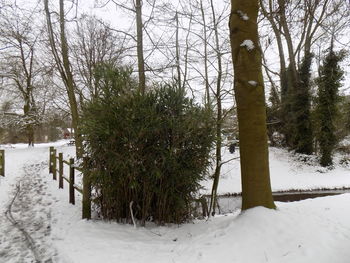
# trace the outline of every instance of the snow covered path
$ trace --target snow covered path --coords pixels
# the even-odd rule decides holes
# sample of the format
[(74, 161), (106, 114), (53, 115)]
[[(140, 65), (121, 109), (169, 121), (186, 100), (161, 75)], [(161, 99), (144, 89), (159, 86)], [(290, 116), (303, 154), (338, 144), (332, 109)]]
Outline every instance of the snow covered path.
[(0, 209), (0, 262), (13, 263), (21, 262), (25, 263), (30, 262), (56, 262), (55, 258), (56, 252), (52, 245), (51, 236), (51, 204), (55, 201), (48, 189), (48, 177), (42, 177), (43, 170), (47, 170), (47, 148), (37, 148), (35, 149), (23, 149), (23, 156), (15, 155), (15, 151), (11, 149), (7, 150), (7, 162), (9, 171), (6, 175), (6, 181), (2, 183), (9, 185), (3, 189), (7, 189), (7, 196), (0, 195), (1, 204)]

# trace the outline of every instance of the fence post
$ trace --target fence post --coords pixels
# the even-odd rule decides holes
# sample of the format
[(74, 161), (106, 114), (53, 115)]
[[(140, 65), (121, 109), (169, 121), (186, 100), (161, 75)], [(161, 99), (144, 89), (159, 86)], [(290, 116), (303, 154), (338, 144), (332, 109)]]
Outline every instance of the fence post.
[(5, 152), (4, 150), (0, 150), (0, 176), (6, 177), (5, 176)]
[(63, 189), (63, 153), (59, 153), (59, 188), (62, 189)]
[(49, 173), (51, 174), (53, 171), (53, 167), (52, 169), (53, 165), (53, 161), (54, 147), (52, 146), (50, 146), (49, 151)]
[(70, 158), (70, 162), (69, 183), (69, 203), (75, 205), (75, 191), (74, 187), (75, 181), (75, 173), (74, 162), (74, 158)]
[(57, 164), (56, 153), (56, 149), (53, 149), (53, 160), (52, 158), (53, 163), (52, 168), (53, 180), (57, 180)]

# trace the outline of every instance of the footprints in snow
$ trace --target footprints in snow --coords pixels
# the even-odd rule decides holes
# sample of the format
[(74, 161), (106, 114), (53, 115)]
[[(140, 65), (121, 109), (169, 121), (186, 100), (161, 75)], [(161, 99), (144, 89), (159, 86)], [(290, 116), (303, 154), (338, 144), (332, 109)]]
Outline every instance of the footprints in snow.
[[(52, 247), (50, 238), (51, 228), (51, 215), (50, 206), (53, 200), (51, 194), (45, 194), (48, 188), (47, 183), (40, 175), (42, 169), (46, 168), (45, 162), (37, 164), (24, 166), (24, 175), (18, 180), (19, 190), (11, 206), (11, 215), (14, 222), (6, 221), (4, 216), (0, 217), (0, 230), (3, 234), (0, 239), (0, 262), (6, 262), (10, 263), (21, 262), (25, 263), (40, 262), (47, 263), (52, 262), (56, 253)], [(15, 197), (16, 189), (13, 193)]]

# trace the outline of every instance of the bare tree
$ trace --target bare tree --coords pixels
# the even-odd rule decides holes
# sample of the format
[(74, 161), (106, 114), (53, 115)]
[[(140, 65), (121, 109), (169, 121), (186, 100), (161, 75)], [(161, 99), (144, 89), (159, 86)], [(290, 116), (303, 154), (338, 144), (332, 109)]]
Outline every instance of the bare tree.
[(94, 16), (83, 15), (78, 21), (74, 34), (75, 38), (72, 45), (72, 53), (74, 57), (74, 68), (76, 68), (77, 84), (78, 92), (80, 97), (80, 101), (96, 98), (99, 94), (98, 86), (96, 85), (95, 74), (96, 68), (99, 64), (104, 63), (121, 66), (122, 62), (123, 52), (126, 50), (122, 47), (124, 38), (119, 38), (110, 27), (110, 26)]
[(222, 146), (222, 124), (223, 120), (222, 97), (223, 93), (222, 88), (222, 79), (223, 75), (222, 62), (222, 51), (220, 46), (219, 33), (218, 29), (219, 25), (216, 16), (216, 12), (214, 7), (213, 0), (210, 0), (210, 5), (212, 14), (214, 37), (214, 44), (215, 46), (214, 51), (216, 55), (217, 63), (216, 92), (215, 90), (214, 94), (216, 101), (216, 146), (216, 165), (214, 175), (214, 179), (211, 196), (211, 201), (209, 209), (209, 215), (213, 207), (215, 210), (216, 199), (218, 184), (221, 172), (222, 160), (221, 150)]
[(48, 34), (51, 52), (52, 52), (56, 65), (61, 77), (61, 79), (65, 86), (69, 101), (72, 118), (72, 125), (74, 129), (76, 144), (76, 150), (78, 158), (82, 157), (82, 153), (83, 149), (82, 145), (82, 141), (79, 129), (79, 119), (78, 106), (76, 97), (75, 93), (76, 89), (76, 84), (72, 72), (72, 68), (69, 56), (69, 50), (68, 43), (66, 38), (65, 23), (65, 17), (64, 2), (63, 0), (59, 0), (59, 34), (60, 42), (56, 38), (56, 33), (53, 26), (51, 15), (49, 8), (49, 4), (48, 0), (44, 0), (44, 3), (46, 18)]
[[(100, 6), (106, 6), (109, 2), (113, 2), (116, 6), (116, 7), (128, 12), (132, 13), (135, 17), (136, 23), (136, 37), (132, 34), (121, 30), (117, 30), (118, 32), (123, 33), (132, 39), (136, 42), (137, 60), (138, 69), (139, 87), (139, 92), (144, 93), (146, 89), (146, 77), (144, 47), (144, 40), (145, 24), (149, 22), (152, 18), (152, 14), (148, 19), (149, 20), (144, 21), (143, 16), (143, 0), (136, 0), (129, 4), (127, 2), (120, 0), (108, 0), (103, 2)], [(155, 0), (147, 1), (150, 5), (153, 10), (155, 4)]]
[(2, 15), (0, 19), (0, 41), (4, 48), (3, 52), (1, 52), (1, 58), (0, 77), (7, 79), (7, 85), (13, 88), (21, 97), (23, 104), (23, 115), (21, 118), (27, 134), (27, 141), (29, 146), (34, 146), (34, 127), (39, 121), (35, 95), (34, 93), (39, 84), (41, 75), (45, 74), (43, 67), (39, 62), (37, 49), (39, 37), (41, 33), (40, 30), (34, 27), (31, 22), (35, 17), (37, 10), (26, 11), (21, 9), (15, 5), (2, 10)]
[[(56, 66), (60, 74), (62, 82), (64, 83), (68, 97), (72, 119), (72, 125), (74, 129), (74, 133), (76, 148), (76, 153), (78, 158), (82, 158), (83, 154), (83, 147), (82, 138), (79, 125), (80, 124), (77, 99), (76, 98), (76, 84), (73, 77), (72, 68), (69, 55), (69, 48), (66, 34), (64, 0), (59, 0), (59, 36), (60, 42), (55, 37), (55, 33), (51, 16), (48, 0), (44, 0), (44, 4), (47, 26), (50, 48), (56, 63)], [(91, 184), (87, 174), (83, 178), (83, 218), (91, 218)]]

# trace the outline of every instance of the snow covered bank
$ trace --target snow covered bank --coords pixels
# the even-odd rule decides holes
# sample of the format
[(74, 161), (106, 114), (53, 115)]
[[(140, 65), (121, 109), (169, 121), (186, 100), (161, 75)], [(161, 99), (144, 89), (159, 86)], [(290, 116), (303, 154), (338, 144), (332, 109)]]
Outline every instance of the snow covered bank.
[[(350, 188), (350, 167), (343, 166), (339, 164), (341, 156), (336, 156), (334, 169), (328, 170), (318, 165), (315, 160), (305, 163), (298, 159), (291, 153), (286, 150), (277, 148), (269, 147), (270, 172), (272, 191), (304, 190), (344, 188), (342, 187)], [(241, 193), (241, 188), (240, 167), (239, 158), (231, 161), (223, 166), (220, 180), (218, 188), (218, 194), (225, 195), (223, 194)], [(224, 149), (224, 160), (228, 160), (232, 158), (239, 157), (239, 153), (231, 154), (229, 153), (228, 149)], [(207, 181), (202, 183), (205, 188), (203, 191), (204, 194), (209, 194), (212, 186), (212, 181)]]
[[(338, 196), (321, 198), (292, 203), (279, 203), (276, 211), (259, 207), (248, 211), (240, 215), (236, 214), (215, 217), (207, 221), (197, 221), (179, 226), (161, 227), (134, 228), (128, 225), (121, 225), (113, 222), (85, 221), (79, 219), (79, 215), (74, 212), (74, 207), (63, 210), (63, 214), (53, 227), (59, 229), (55, 234), (56, 246), (60, 255), (64, 255), (67, 262), (102, 262), (106, 263), (123, 262), (133, 263), (138, 262), (170, 263), (175, 262), (189, 263), (194, 262), (225, 262), (250, 263), (269, 262), (284, 263), (309, 262), (327, 263), (331, 262), (344, 263), (349, 262), (350, 254), (349, 248), (350, 244), (350, 193)], [(56, 211), (61, 209), (58, 201)], [(71, 224), (67, 225), (67, 218)]]

